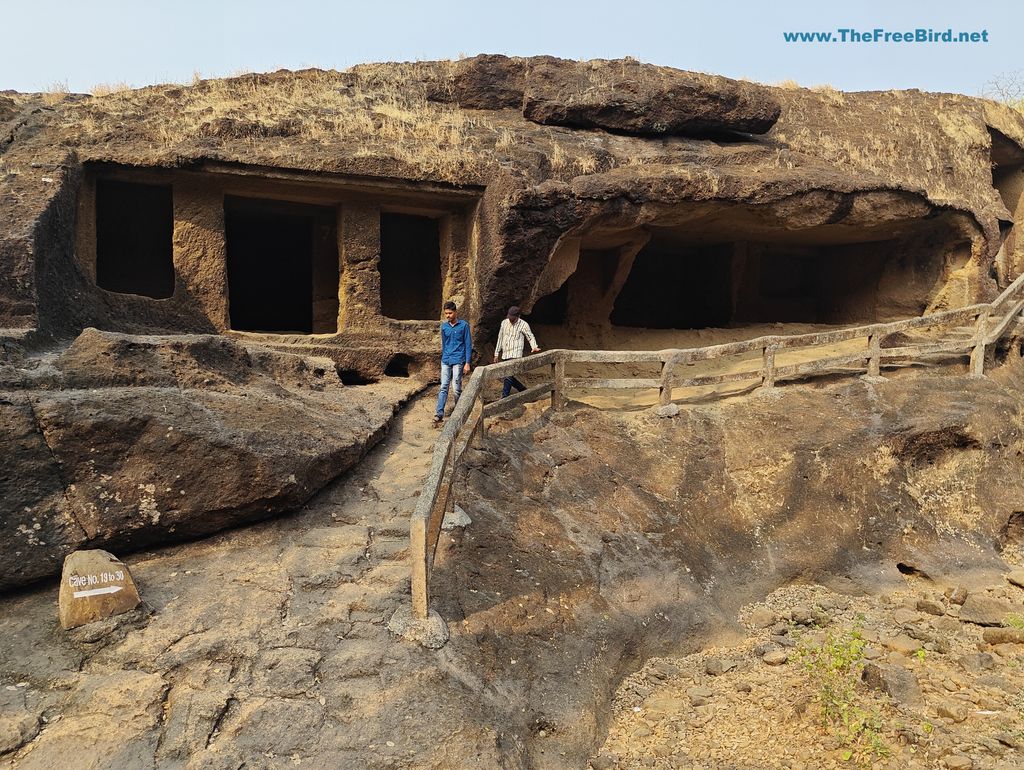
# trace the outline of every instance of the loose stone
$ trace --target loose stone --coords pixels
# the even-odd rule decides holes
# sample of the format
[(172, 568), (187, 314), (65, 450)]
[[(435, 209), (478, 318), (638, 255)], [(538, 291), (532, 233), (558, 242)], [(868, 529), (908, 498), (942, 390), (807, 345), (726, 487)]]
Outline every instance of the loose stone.
[(885, 647), (902, 655), (911, 655), (922, 649), (922, 645), (920, 641), (905, 634), (901, 634), (894, 638), (885, 640), (883, 643)]
[(998, 626), (1002, 624), (1005, 617), (1013, 610), (1009, 603), (987, 596), (972, 593), (961, 607), (960, 620), (978, 625), (989, 626)]
[(966, 720), (969, 712), (967, 706), (959, 702), (946, 700), (940, 703), (936, 708), (936, 712), (939, 716), (957, 723), (962, 722)]
[(947, 590), (946, 595), (951, 604), (958, 605), (963, 605), (968, 597), (968, 592), (966, 588), (959, 586)]
[(973, 762), (968, 756), (962, 755), (951, 755), (946, 757), (944, 761), (945, 767), (949, 770), (972, 770), (973, 766)]
[(935, 616), (940, 616), (944, 615), (946, 609), (945, 605), (937, 601), (925, 599), (921, 599), (917, 603), (916, 607), (918, 611), (926, 613)]
[(130, 611), (139, 605), (141, 601), (136, 585), (127, 567), (109, 552), (102, 550), (75, 551), (67, 556), (64, 563), (59, 593), (59, 620), (62, 627), (66, 630)]

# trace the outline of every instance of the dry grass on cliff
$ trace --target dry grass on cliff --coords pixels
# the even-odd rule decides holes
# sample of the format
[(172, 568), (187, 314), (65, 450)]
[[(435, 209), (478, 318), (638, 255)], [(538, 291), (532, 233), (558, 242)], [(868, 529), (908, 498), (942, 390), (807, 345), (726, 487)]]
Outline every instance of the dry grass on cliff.
[[(526, 137), (514, 123), (490, 113), (463, 109), (452, 102), (455, 62), (416, 62), (359, 65), (346, 72), (314, 70), (265, 74), (242, 74), (230, 78), (202, 80), (197, 74), (190, 85), (165, 85), (133, 90), (124, 84), (98, 84), (90, 96), (64, 102), (62, 140), (79, 148), (128, 146), (130, 154), (165, 153), (187, 156), (213, 151), (259, 163), (312, 163), (330, 166), (351, 158), (386, 162), (393, 159), (431, 178), (462, 182), (483, 164), (504, 162), (510, 157), (542, 151), (554, 176), (565, 179), (632, 162), (608, 158), (608, 153), (585, 143), (590, 140), (534, 125)], [(546, 133), (545, 141), (533, 141)]]
[(452, 105), (427, 100), (427, 82), (443, 89), (451, 71), (442, 64), (429, 71), (418, 65), (363, 66), (346, 73), (314, 70), (286, 75), (246, 75), (228, 79), (199, 80), (190, 86), (164, 86), (135, 90), (114, 86), (96, 86), (93, 96), (66, 109), (65, 133), (81, 144), (101, 143), (119, 139), (147, 142), (156, 147), (172, 148), (195, 140), (240, 141), (272, 151), (275, 140), (305, 141), (318, 144), (321, 152), (398, 159), (434, 176), (453, 179), (463, 172), (475, 149), (498, 144), (497, 131), (485, 121)]

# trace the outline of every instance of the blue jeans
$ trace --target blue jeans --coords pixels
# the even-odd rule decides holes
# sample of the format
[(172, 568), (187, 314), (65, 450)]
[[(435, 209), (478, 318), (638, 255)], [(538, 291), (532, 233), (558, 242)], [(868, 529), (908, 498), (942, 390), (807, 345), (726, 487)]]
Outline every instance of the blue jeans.
[(527, 388), (514, 376), (504, 377), (503, 379), (502, 398), (509, 397), (511, 390), (514, 386), (517, 391), (523, 391)]
[(463, 364), (449, 364), (441, 363), (441, 383), (435, 415), (438, 418), (443, 418), (450, 384), (453, 385), (454, 399), (457, 402), (462, 390), (462, 386)]

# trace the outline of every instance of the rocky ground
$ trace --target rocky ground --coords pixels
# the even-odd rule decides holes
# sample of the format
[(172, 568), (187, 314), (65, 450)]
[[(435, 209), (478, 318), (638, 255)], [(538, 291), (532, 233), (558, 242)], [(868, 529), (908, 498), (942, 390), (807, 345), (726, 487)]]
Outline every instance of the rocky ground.
[(64, 556), (75, 549), (106, 548), (121, 553), (199, 536), (297, 509), (333, 479), (360, 461), (386, 431), (398, 406), (424, 386), (414, 378), (384, 378), (372, 385), (345, 387), (332, 360), (282, 352), (213, 335), (127, 335), (88, 329), (71, 342), (21, 340), (0, 334), (0, 442), (14, 450), (0, 452), (0, 589), (10, 589), (58, 573)]
[(646, 768), (681, 770), (777, 768), (791, 770), (858, 767), (969, 770), (1009, 770), (1024, 767), (1024, 571), (1019, 567), (1004, 582), (969, 590), (961, 586), (943, 587), (923, 578), (908, 577), (905, 589), (877, 596), (846, 596), (816, 585), (796, 585), (774, 591), (765, 601), (746, 606), (740, 615), (746, 635), (685, 657), (653, 659), (623, 682), (615, 697), (614, 720), (603, 749), (589, 764), (595, 770)]
[(400, 729), (407, 681), (423, 662), (414, 646), (394, 640), (383, 624), (408, 593), (408, 518), (433, 448), (428, 409), (421, 400), (394, 425), (387, 439), (355, 472), (334, 483), (298, 515), (186, 545), (136, 554), (127, 559), (147, 608), (64, 633), (56, 625), (55, 589), (44, 587), (4, 599), (0, 613), (0, 678), (0, 768), (216, 768), (305, 766), (347, 768), (397, 767), (418, 742), (418, 735)]
[[(865, 702), (886, 719), (878, 734), (897, 758), (914, 747), (928, 768), (953, 750), (995, 767), (1017, 759), (1012, 718), (1019, 672), (1006, 639), (977, 650), (981, 629), (966, 615), (987, 597), (1010, 630), (1024, 591), (1006, 581), (1007, 560), (1021, 542), (1018, 385), (1024, 363), (1012, 358), (982, 381), (960, 377), (955, 370), (914, 373), (880, 382), (853, 380), (687, 407), (668, 419), (651, 410), (599, 410), (576, 403), (557, 413), (538, 403), (490, 423), (486, 440), (465, 455), (456, 495), (473, 524), (442, 539), (431, 599), (452, 633), (445, 648), (430, 651), (392, 635), (387, 623), (409, 599), (408, 523), (434, 448), (431, 393), (412, 402), (391, 422), (387, 436), (356, 466), (290, 516), (188, 543), (126, 555), (146, 605), (140, 610), (65, 633), (57, 627), (55, 586), (46, 584), (0, 599), (0, 770), (44, 770), (57, 766), (157, 770), (323, 768), (350, 770), (579, 770), (600, 753), (619, 755), (626, 767), (704, 757), (705, 767), (766, 768), (786, 751), (809, 769), (866, 758), (860, 743), (848, 750), (817, 726), (812, 688), (790, 689), (804, 674), (798, 651), (821, 635), (859, 626), (880, 681), (906, 684), (895, 651), (918, 677), (923, 706), (890, 705), (882, 696)], [(841, 593), (790, 587), (813, 579)], [(654, 665), (647, 662), (685, 653), (696, 657)], [(977, 679), (958, 669), (962, 659), (980, 670)], [(752, 738), (748, 753), (721, 754)], [(807, 707), (795, 722), (792, 706), (803, 700)], [(655, 702), (667, 715), (659, 722), (651, 716)], [(966, 585), (968, 596), (942, 593)], [(972, 693), (965, 702), (948, 687)]]

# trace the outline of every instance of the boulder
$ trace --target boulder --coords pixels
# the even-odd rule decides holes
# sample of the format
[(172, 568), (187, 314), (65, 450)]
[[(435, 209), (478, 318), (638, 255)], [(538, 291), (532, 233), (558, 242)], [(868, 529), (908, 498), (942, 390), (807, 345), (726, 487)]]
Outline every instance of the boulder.
[(139, 605), (141, 600), (135, 582), (127, 566), (107, 551), (95, 549), (74, 552), (65, 559), (59, 591), (59, 620), (62, 627), (66, 630), (130, 611)]
[(649, 65), (632, 59), (573, 61), (544, 55), (525, 59), (493, 55), (483, 55), (456, 62), (450, 82), (430, 84), (427, 97), (436, 101), (453, 101), (463, 108), (492, 110), (521, 109), (524, 117), (535, 123), (580, 128), (595, 128), (639, 136), (706, 136), (724, 132), (767, 133), (778, 119), (782, 108), (768, 87), (721, 77)]
[(1013, 644), (1024, 644), (1024, 630), (1012, 628), (987, 628), (982, 632), (983, 640), (990, 645)]
[(782, 109), (768, 88), (719, 77), (665, 68), (655, 69), (634, 60), (576, 62), (546, 57), (532, 59), (526, 77), (523, 116), (536, 123), (577, 128), (595, 128), (642, 136), (703, 136), (723, 132), (767, 133), (779, 117)]
[(59, 467), (41, 432), (33, 407), (26, 399), (0, 400), (0, 441), (5, 449), (0, 454), (0, 587), (22, 584), (59, 570), (65, 556), (86, 538), (84, 532), (76, 520), (67, 499)]
[(57, 358), (48, 387), (0, 403), (0, 442), (19, 451), (0, 453), (0, 591), (57, 572), (65, 555), (78, 548), (101, 547), (123, 552), (159, 542), (199, 536), (297, 508), (325, 484), (353, 465), (383, 434), (397, 403), (366, 388), (344, 388), (331, 361), (243, 347), (226, 338), (207, 335), (137, 336), (87, 330)]
[(916, 675), (903, 667), (883, 664), (869, 663), (864, 666), (862, 676), (863, 680), (868, 687), (885, 693), (896, 702), (904, 704), (916, 704), (922, 701), (922, 691)]
[(1010, 604), (1002, 600), (982, 594), (972, 593), (968, 597), (961, 608), (959, 616), (962, 621), (984, 626), (998, 626), (1002, 624), (1005, 618), (1013, 609)]

